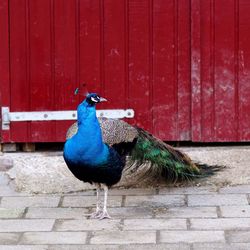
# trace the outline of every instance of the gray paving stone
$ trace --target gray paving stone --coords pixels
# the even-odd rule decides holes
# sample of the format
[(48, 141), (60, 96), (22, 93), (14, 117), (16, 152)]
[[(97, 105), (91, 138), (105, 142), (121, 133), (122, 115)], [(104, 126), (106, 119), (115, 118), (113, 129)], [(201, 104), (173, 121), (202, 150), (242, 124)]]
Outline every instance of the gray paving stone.
[(138, 218), (136, 219), (143, 218), (151, 218), (153, 215), (153, 211), (151, 208), (145, 207), (120, 207), (116, 208), (109, 208), (108, 210), (110, 215), (113, 219), (128, 218)]
[(219, 193), (230, 194), (230, 193), (233, 194), (250, 194), (250, 185), (240, 185), (236, 186), (224, 187), (219, 189)]
[(109, 195), (132, 195), (130, 196), (137, 195), (155, 195), (156, 193), (156, 189), (152, 188), (151, 189), (147, 188), (130, 188), (128, 189), (112, 189), (109, 191)]
[(154, 250), (190, 250), (190, 246), (186, 244), (151, 244), (139, 244), (141, 245), (129, 244), (131, 245), (127, 245), (119, 246), (119, 250)]
[(35, 231), (48, 231), (52, 230), (53, 225), (55, 221), (56, 220), (48, 219), (12, 219), (8, 220), (4, 219), (6, 220), (0, 220), (0, 232), (16, 232)]
[(18, 218), (22, 216), (24, 212), (24, 208), (0, 208), (0, 219), (7, 218)]
[(205, 195), (188, 195), (188, 206), (213, 206), (232, 205), (248, 205), (248, 203), (246, 195), (242, 194), (213, 194), (209, 195), (203, 194)]
[[(45, 250), (63, 250), (128, 249), (146, 250), (157, 249), (201, 250), (212, 249), (241, 250), (250, 249), (250, 208), (247, 199), (249, 185), (242, 187), (230, 187), (221, 189), (219, 194), (208, 187), (196, 187), (165, 189), (160, 190), (160, 195), (155, 194), (155, 189), (115, 189), (109, 193), (108, 210), (113, 219), (100, 221), (85, 218), (89, 211), (88, 206), (93, 210), (96, 204), (96, 197), (90, 193), (82, 196), (82, 192), (65, 195), (62, 205), (64, 207), (57, 208), (60, 197), (47, 195), (39, 196), (25, 196), (9, 194), (3, 198), (0, 204), (0, 239), (0, 250)], [(218, 218), (215, 205), (220, 207), (222, 218)], [(156, 244), (156, 230), (161, 230), (158, 239), (161, 244)], [(187, 194), (189, 207), (185, 207), (184, 194)], [(187, 230), (186, 218), (190, 219), (191, 230)], [(24, 212), (24, 207), (28, 207), (25, 219), (20, 219)], [(122, 203), (122, 195), (125, 196), (125, 207), (120, 207)], [(48, 201), (47, 198), (57, 198), (56, 203), (52, 200)], [(50, 232), (52, 228), (57, 231)], [(88, 245), (85, 244), (88, 237)], [(55, 228), (53, 227), (56, 218)], [(19, 234), (24, 232), (23, 236)], [(21, 242), (18, 241), (21, 236)], [(18, 243), (22, 245), (13, 245)]]
[(175, 206), (182, 206), (185, 204), (184, 199), (184, 195), (152, 195), (150, 196), (126, 196), (125, 202), (125, 206), (141, 206), (148, 207)]
[(223, 231), (161, 231), (160, 234), (160, 242), (165, 243), (186, 243), (205, 242), (224, 242), (225, 240)]
[(235, 245), (223, 243), (197, 243), (193, 244), (193, 250), (246, 250), (250, 248), (246, 248), (246, 244), (245, 246), (238, 244), (233, 244)]
[(13, 244), (17, 243), (20, 236), (18, 233), (0, 233), (0, 244)]
[(221, 206), (220, 208), (222, 217), (250, 217), (250, 206), (248, 205), (242, 206)]
[(58, 245), (51, 246), (50, 245), (49, 250), (108, 250), (112, 249), (121, 250), (169, 250), (190, 250), (190, 246), (186, 244), (137, 244), (117, 245), (112, 245), (108, 244), (110, 245), (66, 245), (62, 246)]
[[(63, 200), (62, 206), (65, 207), (95, 207), (96, 205), (96, 197), (92, 196), (82, 196), (84, 197), (78, 196), (65, 196)], [(120, 207), (121, 205), (122, 200), (122, 196), (109, 196), (108, 199), (108, 207)]]
[(217, 188), (213, 186), (204, 186), (200, 187), (177, 187), (163, 188), (159, 190), (159, 194), (209, 194), (213, 193), (217, 191)]
[(220, 218), (216, 219), (190, 219), (191, 227), (191, 229), (200, 230), (198, 229), (205, 230), (235, 230), (250, 229), (250, 218)]
[(65, 193), (65, 195), (70, 196), (94, 196), (96, 195), (96, 191), (93, 189), (94, 190), (89, 190), (81, 191), (77, 192)]
[(250, 231), (230, 231), (232, 232), (227, 232), (226, 235), (229, 242), (234, 243), (250, 243)]
[(186, 220), (184, 219), (126, 219), (124, 221), (124, 230), (183, 230), (187, 229), (187, 227)]
[(94, 234), (90, 240), (91, 245), (92, 244), (139, 244), (156, 243), (156, 232), (154, 231), (97, 231), (92, 233)]
[(1, 207), (12, 208), (35, 207), (57, 207), (59, 203), (60, 199), (60, 197), (46, 196), (33, 196), (31, 197), (3, 197), (1, 201)]
[(87, 214), (88, 214), (88, 210), (85, 208), (45, 208), (29, 207), (26, 216), (26, 218), (38, 218), (65, 219), (85, 219)]
[(232, 249), (229, 250), (246, 250), (250, 249), (250, 243), (233, 243), (231, 244), (232, 248)]
[(115, 250), (119, 249), (119, 246), (117, 245), (97, 245), (99, 246), (93, 245), (89, 245), (90, 244), (86, 245), (51, 245), (49, 246), (49, 250), (109, 250), (113, 249)]
[(0, 189), (0, 196), (30, 196), (32, 195), (28, 195), (24, 193), (17, 192), (14, 190), (13, 189), (13, 188), (8, 185), (3, 185), (5, 186), (1, 186)]
[(22, 237), (21, 240), (21, 244), (85, 244), (87, 236), (87, 232), (25, 232)]
[(156, 217), (165, 218), (217, 218), (217, 214), (216, 207), (172, 207), (174, 208), (170, 208), (163, 210), (163, 209), (156, 212)]
[(49, 250), (49, 246), (45, 245), (0, 245), (0, 250)]
[(121, 228), (121, 224), (120, 220), (106, 220), (87, 219), (83, 220), (62, 220), (57, 222), (56, 227), (56, 231), (82, 231), (109, 230), (118, 230)]
[[(1, 169), (0, 171), (0, 189), (5, 186), (8, 185), (8, 184), (10, 180), (10, 179), (5, 173), (1, 172)], [(1, 167), (1, 162), (0, 165)]]

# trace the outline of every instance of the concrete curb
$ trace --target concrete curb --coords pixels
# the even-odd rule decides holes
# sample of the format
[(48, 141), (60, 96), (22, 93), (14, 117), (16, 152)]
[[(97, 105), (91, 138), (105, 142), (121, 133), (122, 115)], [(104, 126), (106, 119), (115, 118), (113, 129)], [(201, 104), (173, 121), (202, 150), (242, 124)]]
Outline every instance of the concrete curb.
[[(4, 168), (5, 175), (8, 175), (12, 183), (17, 191), (21, 191), (33, 193), (64, 193), (89, 189), (93, 187), (87, 183), (83, 183), (75, 178), (68, 169), (62, 157), (62, 152), (43, 152), (27, 153), (19, 152), (17, 153), (3, 153), (0, 157), (0, 163), (8, 162), (8, 168), (10, 168), (9, 163), (13, 163), (13, 168), (9, 169)], [(212, 177), (201, 180), (196, 180), (195, 185), (215, 185), (219, 186), (243, 184), (250, 184), (250, 146), (236, 146), (234, 147), (193, 147), (181, 148), (179, 149), (186, 153), (195, 161), (212, 165), (219, 164), (227, 167), (221, 172)], [(128, 176), (124, 175), (118, 186), (126, 187), (137, 186), (145, 186), (145, 183), (139, 183), (137, 176), (130, 175)], [(152, 186), (159, 185), (159, 182), (151, 183)]]

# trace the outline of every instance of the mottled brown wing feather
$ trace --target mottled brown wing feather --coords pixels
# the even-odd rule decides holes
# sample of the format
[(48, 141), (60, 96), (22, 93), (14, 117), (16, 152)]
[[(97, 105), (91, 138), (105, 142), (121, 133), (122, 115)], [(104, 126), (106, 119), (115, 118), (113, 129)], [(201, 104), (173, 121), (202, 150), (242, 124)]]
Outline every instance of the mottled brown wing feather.
[[(138, 135), (138, 130), (134, 127), (127, 123), (121, 120), (115, 119), (102, 118), (98, 118), (102, 131), (103, 141), (109, 145), (112, 146), (112, 145), (127, 142), (132, 142)], [(66, 139), (70, 138), (77, 133), (77, 122), (74, 122), (68, 130), (66, 135)]]

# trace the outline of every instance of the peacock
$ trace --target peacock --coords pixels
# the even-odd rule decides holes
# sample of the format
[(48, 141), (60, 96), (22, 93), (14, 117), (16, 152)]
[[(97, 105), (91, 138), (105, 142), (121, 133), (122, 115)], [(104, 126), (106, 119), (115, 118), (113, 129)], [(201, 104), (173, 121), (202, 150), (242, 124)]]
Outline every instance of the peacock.
[[(95, 185), (97, 198), (96, 208), (95, 212), (91, 214), (91, 218), (99, 218), (97, 219), (111, 218), (107, 210), (107, 201), (109, 188), (120, 181), (124, 169), (130, 169), (135, 174), (143, 169), (143, 174), (139, 177), (142, 179), (151, 179), (160, 177), (172, 182), (189, 180), (195, 178), (202, 178), (213, 174), (222, 168), (219, 166), (210, 166), (193, 162), (187, 155), (160, 140), (141, 128), (130, 125), (122, 120), (102, 118), (97, 119), (96, 112), (96, 104), (107, 100), (95, 93), (89, 93), (84, 100), (77, 108), (77, 122), (70, 127), (67, 132), (63, 155), (66, 163), (69, 169), (75, 177), (82, 181)], [(100, 194), (101, 186), (103, 186), (104, 192), (104, 203), (102, 209), (100, 202)]]

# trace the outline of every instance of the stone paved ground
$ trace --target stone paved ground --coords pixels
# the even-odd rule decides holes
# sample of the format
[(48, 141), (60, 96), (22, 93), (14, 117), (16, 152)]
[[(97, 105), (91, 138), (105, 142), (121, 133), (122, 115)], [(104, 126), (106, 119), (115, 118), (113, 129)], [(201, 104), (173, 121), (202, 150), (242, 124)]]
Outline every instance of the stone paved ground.
[(95, 203), (94, 191), (89, 191), (59, 195), (30, 195), (15, 192), (4, 181), (0, 186), (0, 250), (43, 250), (47, 249), (52, 250), (62, 249), (66, 250), (87, 249), (180, 249), (188, 250), (207, 249), (250, 249), (250, 185), (218, 188), (212, 186), (156, 189), (117, 189), (110, 192), (109, 211), (113, 218), (109, 220), (88, 219), (86, 215), (93, 210)]

